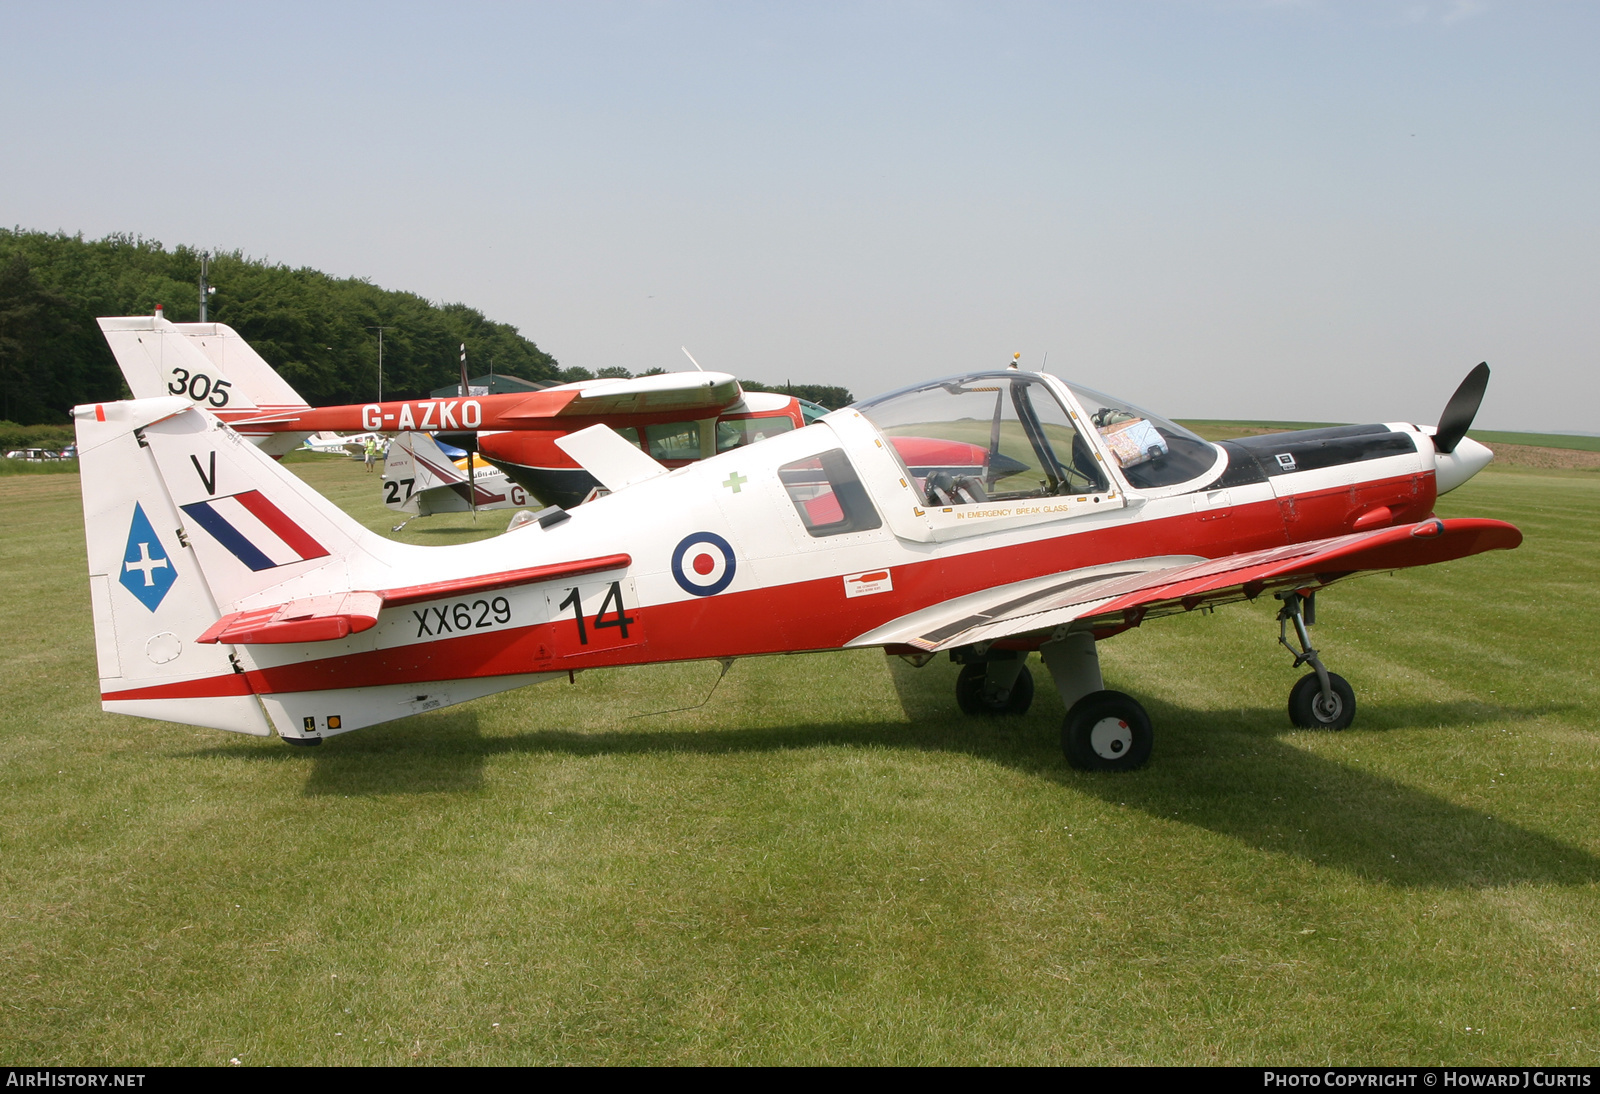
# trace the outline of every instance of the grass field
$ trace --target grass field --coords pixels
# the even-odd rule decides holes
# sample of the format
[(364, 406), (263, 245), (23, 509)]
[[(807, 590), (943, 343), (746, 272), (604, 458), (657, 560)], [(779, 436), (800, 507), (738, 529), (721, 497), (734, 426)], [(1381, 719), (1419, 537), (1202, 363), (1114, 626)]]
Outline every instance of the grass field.
[[(1347, 585), (1321, 598), (1318, 646), (1358, 690), (1357, 726), (1339, 735), (1291, 731), (1283, 708), (1294, 674), (1266, 605), (1151, 623), (1104, 646), (1107, 683), (1142, 697), (1158, 726), (1150, 767), (1118, 778), (1072, 772), (1059, 754), (1060, 707), (1041, 667), (1035, 708), (1017, 722), (972, 721), (956, 713), (950, 664), (915, 669), (870, 652), (739, 661), (702, 708), (651, 715), (704, 700), (717, 666), (696, 664), (598, 672), (347, 735), (312, 750), (99, 712), (76, 476), (21, 476), (0, 481), (4, 577), (0, 735), (0, 1064), (579, 1063), (1600, 1063), (1600, 742), (1592, 635), (1600, 601), (1600, 475), (1492, 469), (1441, 501), (1440, 513), (1511, 518), (1528, 536), (1521, 549)], [(307, 459), (294, 468), (374, 529), (394, 523), (356, 462)], [(444, 543), (472, 524), (467, 516), (416, 521), (399, 538)], [(499, 512), (480, 517), (481, 535), (505, 526)]]

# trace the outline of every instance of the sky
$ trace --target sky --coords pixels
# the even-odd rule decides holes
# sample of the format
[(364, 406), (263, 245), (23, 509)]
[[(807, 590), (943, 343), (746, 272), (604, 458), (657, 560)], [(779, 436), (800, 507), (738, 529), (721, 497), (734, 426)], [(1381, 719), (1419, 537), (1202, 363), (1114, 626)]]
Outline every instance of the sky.
[(1485, 428), (1600, 432), (1600, 6), (1580, 1), (1396, 0), (1362, 2), (876, 3), (322, 3), (309, 4), (0, 4), (0, 224), (100, 237), (113, 232), (230, 251), (470, 305), (516, 327), (567, 366), (685, 369), (684, 345), (705, 367), (763, 381), (844, 384), (860, 398), (936, 376), (1021, 361), (1176, 417), (1433, 423), (1466, 371), (1486, 358), (1494, 373), (1477, 425)]

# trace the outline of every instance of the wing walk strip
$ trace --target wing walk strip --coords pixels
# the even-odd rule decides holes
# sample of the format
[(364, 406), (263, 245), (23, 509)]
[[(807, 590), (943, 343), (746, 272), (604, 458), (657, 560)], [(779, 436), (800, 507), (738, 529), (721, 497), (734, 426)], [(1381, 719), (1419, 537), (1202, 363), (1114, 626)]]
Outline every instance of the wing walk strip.
[[(976, 627), (1003, 619), (1023, 607), (1071, 590), (1127, 578), (1131, 576), (1144, 576), (1145, 571), (1125, 571), (1108, 574), (1099, 574), (1067, 581), (1026, 594), (933, 630), (912, 640), (912, 644), (930, 650), (935, 649), (946, 640)], [(1034, 610), (1041, 611), (1060, 605), (1042, 605)], [(1099, 598), (1089, 596), (1085, 601)]]

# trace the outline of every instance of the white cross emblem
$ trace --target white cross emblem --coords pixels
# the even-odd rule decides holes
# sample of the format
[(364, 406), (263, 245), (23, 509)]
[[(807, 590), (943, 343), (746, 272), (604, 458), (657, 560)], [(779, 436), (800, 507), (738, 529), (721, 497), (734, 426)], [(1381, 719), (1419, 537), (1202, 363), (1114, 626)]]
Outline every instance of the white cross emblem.
[(157, 568), (166, 568), (170, 565), (166, 558), (154, 559), (150, 557), (148, 542), (139, 542), (141, 560), (125, 562), (125, 572), (139, 570), (143, 572), (145, 587), (153, 587), (155, 582), (151, 572)]

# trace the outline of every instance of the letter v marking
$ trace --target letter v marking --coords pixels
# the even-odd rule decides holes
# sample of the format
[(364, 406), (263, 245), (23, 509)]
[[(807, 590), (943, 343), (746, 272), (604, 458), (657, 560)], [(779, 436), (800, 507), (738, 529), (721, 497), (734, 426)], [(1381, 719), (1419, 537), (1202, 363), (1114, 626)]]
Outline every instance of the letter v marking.
[(191, 454), (190, 458), (208, 494), (214, 495), (216, 491), (216, 453), (213, 449), (209, 455), (209, 477), (206, 470), (202, 468), (197, 456)]

